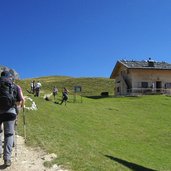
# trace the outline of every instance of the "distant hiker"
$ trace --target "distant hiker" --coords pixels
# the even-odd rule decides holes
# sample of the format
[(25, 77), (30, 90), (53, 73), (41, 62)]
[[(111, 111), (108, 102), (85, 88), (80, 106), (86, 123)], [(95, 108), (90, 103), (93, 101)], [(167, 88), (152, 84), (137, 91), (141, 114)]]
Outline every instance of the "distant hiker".
[(40, 82), (39, 81), (36, 83), (35, 90), (36, 95), (35, 96), (39, 97), (40, 94), (40, 90), (42, 86)]
[(35, 92), (35, 80), (33, 80), (33, 95)]
[[(4, 164), (6, 167), (11, 165), (11, 156), (14, 139), (14, 129), (15, 121), (17, 114), (17, 105), (21, 105), (22, 108), (24, 104), (24, 100), (22, 96), (22, 92), (21, 88), (14, 83), (12, 75), (7, 71), (3, 71), (1, 74), (0, 81), (0, 136), (1, 138), (2, 134), (2, 125), (3, 123), (4, 133), (4, 141), (3, 154)], [(2, 156), (2, 139), (0, 138), (0, 155)]]
[(53, 87), (53, 91), (54, 101), (57, 94), (58, 94), (58, 90), (56, 86)]
[(61, 106), (64, 101), (66, 106), (66, 104), (68, 99), (68, 95), (69, 91), (64, 87), (62, 93), (62, 100), (60, 104)]
[(30, 90), (31, 88), (30, 92), (33, 93), (33, 87), (34, 89), (33, 84), (33, 80), (30, 84)]
[(35, 94), (34, 93), (35, 87), (35, 81), (34, 80), (30, 83), (31, 93)]

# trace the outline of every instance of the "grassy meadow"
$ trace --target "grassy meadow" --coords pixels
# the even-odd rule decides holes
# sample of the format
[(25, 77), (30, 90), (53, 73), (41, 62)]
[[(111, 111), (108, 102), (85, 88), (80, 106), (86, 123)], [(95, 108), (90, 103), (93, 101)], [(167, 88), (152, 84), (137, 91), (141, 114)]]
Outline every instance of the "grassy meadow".
[[(25, 110), (27, 134), (27, 145), (40, 147), (49, 153), (56, 153), (58, 157), (51, 162), (45, 162), (45, 166), (49, 167), (56, 163), (60, 164), (73, 171), (127, 171), (131, 170), (138, 171), (171, 171), (171, 126), (170, 122), (171, 118), (171, 97), (163, 95), (157, 95), (133, 97), (114, 97), (112, 94), (113, 88), (113, 83), (110, 79), (96, 78), (85, 78), (76, 79), (68, 77), (46, 77), (38, 79), (43, 83), (41, 97), (35, 97), (31, 94), (27, 93), (26, 89), (29, 88), (29, 84), (30, 80), (23, 80), (18, 83), (23, 87), (24, 94), (31, 97), (35, 102), (38, 108), (37, 112)], [(67, 106), (54, 103), (53, 96), (50, 101), (45, 101), (43, 98), (44, 93), (49, 92), (56, 83), (60, 87), (64, 86), (69, 87), (72, 93), (72, 87), (79, 84), (83, 87), (84, 93), (81, 103), (79, 94), (77, 100), (74, 104), (71, 92)], [(23, 134), (22, 111), (19, 118), (19, 131), (22, 136)], [(107, 91), (112, 95), (107, 98), (102, 98), (98, 95), (103, 91)], [(59, 102), (61, 98), (60, 93), (55, 101)], [(27, 100), (26, 106), (31, 104)]]

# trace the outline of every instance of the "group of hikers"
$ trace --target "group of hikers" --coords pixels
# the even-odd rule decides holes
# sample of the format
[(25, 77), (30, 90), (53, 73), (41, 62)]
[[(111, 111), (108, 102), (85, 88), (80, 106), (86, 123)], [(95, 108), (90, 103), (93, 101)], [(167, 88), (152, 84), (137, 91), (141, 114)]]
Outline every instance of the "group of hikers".
[[(41, 90), (42, 85), (39, 80), (37, 83), (33, 80), (30, 85), (31, 91), (31, 93), (35, 94), (35, 96), (39, 97), (40, 93), (40, 88)], [(60, 103), (58, 104), (62, 105), (65, 101), (65, 106), (66, 104), (68, 99), (68, 95), (69, 91), (65, 86), (62, 91), (62, 99)], [(53, 93), (54, 100), (56, 100), (56, 96), (58, 95), (58, 89), (55, 85), (52, 90), (52, 95)], [(45, 100), (49, 101), (49, 96), (48, 98), (46, 95)]]
[[(62, 99), (60, 103), (58, 104), (62, 105), (63, 103), (64, 101), (66, 106), (66, 104), (68, 99), (68, 95), (69, 91), (66, 87), (64, 87), (62, 93)], [(55, 101), (56, 99), (57, 94), (58, 96), (58, 90), (56, 86), (54, 86), (52, 92), (54, 99)]]
[(30, 87), (31, 85), (31, 93), (32, 93), (37, 97), (39, 97), (40, 93), (41, 86), (42, 86), (40, 82), (38, 80), (36, 83), (34, 79), (33, 82), (32, 80)]
[[(8, 71), (2, 71), (0, 74), (0, 158), (2, 157), (4, 161), (4, 166), (6, 167), (11, 166), (12, 161), (11, 163), (12, 148), (16, 145), (15, 142), (15, 134), (17, 123), (17, 116), (22, 108), (24, 112), (24, 106), (25, 102), (22, 89), (19, 85), (15, 83), (15, 79), (13, 75)], [(40, 96), (40, 90), (42, 86), (40, 82), (38, 81), (39, 82), (32, 81), (31, 84), (31, 93), (38, 97)], [(64, 86), (62, 93), (62, 99), (60, 103), (58, 104), (63, 104), (65, 101), (65, 106), (68, 99), (68, 95), (69, 91)], [(53, 97), (54, 95), (54, 101), (58, 94), (58, 90), (56, 86), (54, 86), (52, 91)], [(4, 135), (4, 141), (2, 141), (2, 135)]]

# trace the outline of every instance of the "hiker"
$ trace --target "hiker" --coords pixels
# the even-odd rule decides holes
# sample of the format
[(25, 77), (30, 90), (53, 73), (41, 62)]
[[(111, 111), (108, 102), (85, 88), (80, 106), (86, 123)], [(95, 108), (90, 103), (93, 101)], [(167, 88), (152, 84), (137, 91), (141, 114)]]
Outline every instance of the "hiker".
[(36, 95), (35, 96), (39, 97), (40, 94), (40, 90), (42, 86), (40, 82), (39, 81), (36, 83), (35, 90)]
[[(4, 165), (7, 167), (11, 165), (11, 156), (14, 139), (14, 130), (15, 120), (18, 112), (17, 109), (17, 105), (22, 105), (19, 107), (23, 107), (24, 103), (23, 94), (21, 88), (14, 83), (12, 79), (13, 79), (12, 75), (8, 71), (4, 71), (1, 73), (0, 84), (0, 136), (2, 136), (2, 125), (3, 123), (4, 137), (3, 156), (4, 161)], [(0, 139), (0, 154), (2, 157), (2, 139)]]
[(33, 92), (32, 92), (34, 95), (35, 91), (35, 80), (33, 80)]
[(68, 99), (68, 95), (69, 91), (64, 87), (62, 93), (62, 100), (60, 104), (61, 106), (63, 102), (65, 102), (65, 106)]
[(56, 86), (53, 87), (53, 91), (54, 101), (57, 94), (58, 94), (58, 90)]
[[(17, 101), (16, 100), (16, 105), (17, 115), (18, 115), (20, 110), (24, 107), (25, 101), (23, 93), (21, 87), (17, 84), (16, 83), (17, 89), (17, 90), (19, 93), (19, 99), (21, 100)], [(16, 117), (16, 119), (17, 119), (17, 118)]]
[(35, 81), (34, 80), (30, 83), (31, 93), (35, 94), (34, 93), (35, 87)]
[[(18, 122), (18, 115), (21, 109), (24, 108), (25, 101), (21, 87), (17, 84), (16, 83), (17, 89), (17, 90), (19, 93), (19, 97), (20, 101), (16, 101), (16, 116), (14, 130), (16, 129)], [(15, 141), (16, 141), (15, 138), (15, 136), (14, 138), (13, 141), (14, 139), (13, 143), (13, 147), (15, 147), (15, 145), (17, 145)], [(16, 135), (12, 135), (14, 136)]]

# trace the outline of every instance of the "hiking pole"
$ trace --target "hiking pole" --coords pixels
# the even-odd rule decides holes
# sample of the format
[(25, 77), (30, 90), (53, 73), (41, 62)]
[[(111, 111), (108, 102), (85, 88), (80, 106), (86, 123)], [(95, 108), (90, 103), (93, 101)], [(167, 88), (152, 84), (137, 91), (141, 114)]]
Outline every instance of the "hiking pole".
[(23, 106), (23, 122), (24, 134), (25, 144), (26, 142), (26, 123), (25, 114), (25, 110)]
[(17, 120), (15, 120), (15, 124), (14, 127), (15, 131), (14, 132), (15, 135), (14, 138), (15, 136), (14, 140), (15, 154), (15, 159), (17, 162), (17, 135), (18, 137), (17, 128)]

